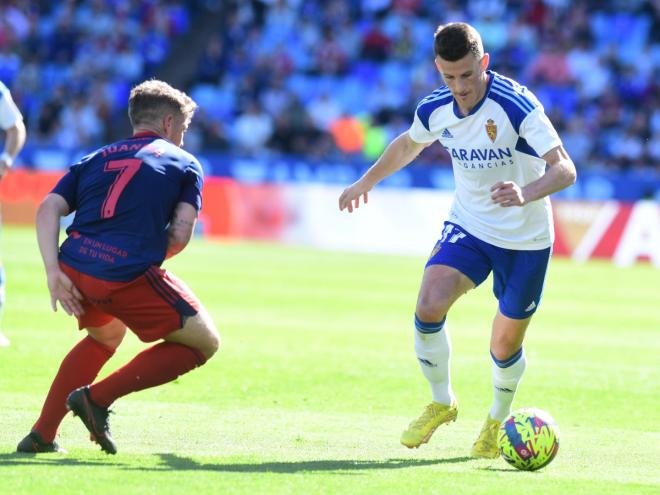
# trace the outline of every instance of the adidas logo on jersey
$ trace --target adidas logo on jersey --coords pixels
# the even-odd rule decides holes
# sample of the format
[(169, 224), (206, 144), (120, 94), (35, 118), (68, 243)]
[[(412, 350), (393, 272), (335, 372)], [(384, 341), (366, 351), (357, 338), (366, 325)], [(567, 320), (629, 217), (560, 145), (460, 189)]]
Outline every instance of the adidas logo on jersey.
[(454, 137), (451, 133), (447, 128), (445, 128), (441, 135), (442, 138), (452, 138)]
[(536, 305), (535, 301), (531, 301), (533, 302), (525, 309), (525, 313), (526, 312), (532, 311), (535, 307), (536, 309)]

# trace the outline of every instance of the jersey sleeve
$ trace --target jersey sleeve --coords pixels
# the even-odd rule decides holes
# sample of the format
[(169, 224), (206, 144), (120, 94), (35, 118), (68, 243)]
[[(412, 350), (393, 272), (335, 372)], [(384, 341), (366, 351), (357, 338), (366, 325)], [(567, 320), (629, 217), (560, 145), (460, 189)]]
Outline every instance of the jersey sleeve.
[(97, 151), (95, 151), (83, 157), (76, 163), (70, 166), (69, 170), (58, 182), (51, 192), (62, 196), (67, 202), (71, 211), (77, 210), (78, 196), (77, 198), (78, 181), (79, 175), (82, 168), (88, 162), (96, 155)]
[(539, 157), (541, 157), (554, 148), (562, 144), (561, 140), (557, 132), (542, 108), (536, 108), (527, 115), (521, 124), (520, 131), (520, 136), (526, 140), (528, 144), (532, 147)]
[(423, 124), (416, 110), (414, 117), (413, 123), (408, 131), (410, 138), (417, 143), (431, 143), (437, 139)]
[(184, 181), (181, 193), (179, 197), (179, 202), (185, 202), (190, 204), (199, 212), (202, 206), (202, 191), (204, 178), (202, 168), (198, 161), (194, 160), (190, 164), (186, 169)]
[(22, 120), (22, 114), (16, 106), (9, 91), (4, 84), (0, 83), (0, 129), (6, 130), (14, 126), (18, 121)]
[(57, 183), (50, 193), (61, 195), (66, 201), (71, 212), (77, 209), (77, 192), (78, 178), (74, 168), (72, 167)]

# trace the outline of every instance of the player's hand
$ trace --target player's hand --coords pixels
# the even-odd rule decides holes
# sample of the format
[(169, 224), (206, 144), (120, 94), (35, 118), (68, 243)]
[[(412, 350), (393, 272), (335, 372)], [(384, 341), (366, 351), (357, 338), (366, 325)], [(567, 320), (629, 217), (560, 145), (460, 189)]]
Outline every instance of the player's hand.
[(360, 202), (360, 198), (364, 197), (364, 204), (368, 204), (368, 192), (371, 188), (364, 185), (361, 181), (358, 181), (353, 184), (344, 190), (339, 199), (339, 206), (340, 212), (348, 208), (349, 213), (352, 213), (354, 208), (359, 208)]
[(509, 181), (504, 182), (500, 181), (493, 185), (490, 190), (491, 192), (491, 199), (497, 204), (503, 207), (518, 206), (523, 206), (526, 202), (522, 189), (515, 182)]
[(51, 298), (51, 306), (54, 311), (57, 311), (57, 302), (59, 301), (60, 305), (68, 315), (81, 316), (84, 312), (82, 305), (83, 296), (78, 290), (68, 276), (58, 268), (47, 272), (47, 283)]

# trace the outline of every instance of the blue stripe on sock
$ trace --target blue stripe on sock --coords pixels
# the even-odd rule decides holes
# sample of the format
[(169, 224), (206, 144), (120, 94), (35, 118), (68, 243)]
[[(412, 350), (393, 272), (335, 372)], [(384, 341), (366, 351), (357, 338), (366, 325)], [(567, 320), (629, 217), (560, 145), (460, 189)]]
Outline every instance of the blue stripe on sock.
[(511, 366), (517, 362), (522, 356), (523, 352), (523, 347), (522, 347), (508, 358), (503, 360), (499, 360), (494, 356), (492, 352), (490, 353), (493, 360), (496, 365), (500, 368), (506, 368)]
[(422, 322), (415, 313), (415, 326), (417, 330), (421, 333), (427, 334), (434, 333), (441, 331), (443, 328), (446, 320), (446, 316), (439, 322), (435, 323), (431, 322)]

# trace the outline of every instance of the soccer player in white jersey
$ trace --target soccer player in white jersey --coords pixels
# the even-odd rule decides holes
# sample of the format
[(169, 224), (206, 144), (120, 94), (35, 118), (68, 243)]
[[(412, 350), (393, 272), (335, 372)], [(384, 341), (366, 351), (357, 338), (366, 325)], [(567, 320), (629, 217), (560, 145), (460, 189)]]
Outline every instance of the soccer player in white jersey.
[[(26, 133), (22, 115), (16, 106), (7, 87), (0, 81), (0, 127), (5, 133), (5, 138), (4, 147), (0, 155), (0, 181), (12, 165), (14, 160), (25, 143)], [(5, 294), (5, 272), (0, 261), (0, 314), (4, 306)], [(10, 343), (6, 336), (0, 330), (0, 347), (6, 347)]]
[(472, 456), (493, 458), (498, 455), (496, 433), (503, 419), (510, 413), (512, 401), (526, 365), (522, 344), (530, 320), (539, 305), (554, 236), (549, 195), (573, 184), (576, 179), (575, 167), (538, 100), (523, 86), (488, 69), (489, 55), (485, 53), (479, 33), (470, 24), (452, 23), (437, 28), (434, 44), (435, 63), (446, 84), (419, 102), (411, 128), (393, 140), (372, 167), (356, 182), (344, 190), (339, 199), (339, 208), (351, 212), (368, 199), (368, 192), (383, 179), (407, 165), (426, 147), (438, 139), (451, 155), (456, 187), (454, 201), (440, 237), (427, 262), (416, 306), (414, 346), (422, 372), (430, 384), (432, 401), (402, 434), (401, 444), (413, 449), (428, 441), (438, 426), (457, 419), (457, 403), (450, 381), (451, 345), (445, 321), (450, 307), (462, 295), (483, 282), (493, 271), (493, 291), (499, 303), (492, 325), (490, 352), (493, 362), (493, 401), (482, 430), (472, 448)]

